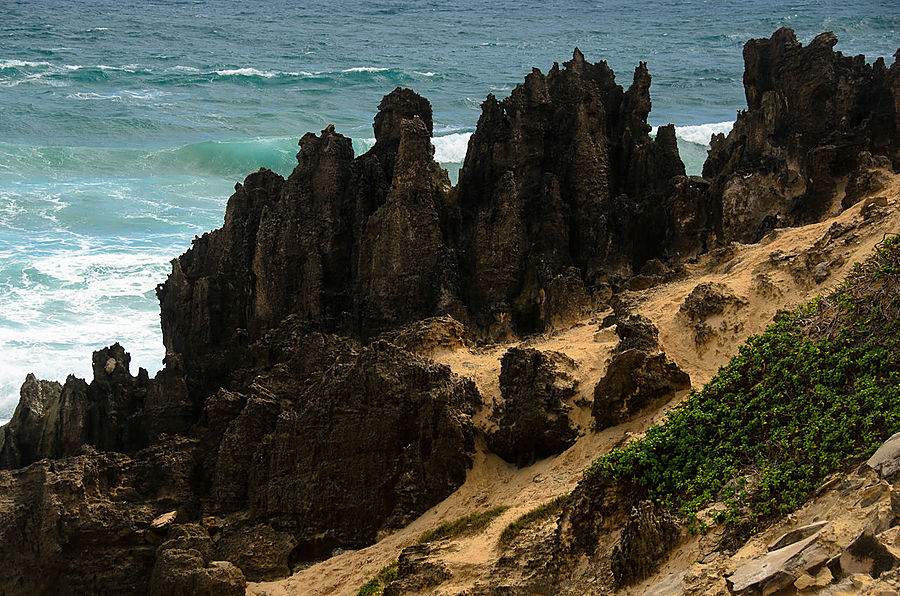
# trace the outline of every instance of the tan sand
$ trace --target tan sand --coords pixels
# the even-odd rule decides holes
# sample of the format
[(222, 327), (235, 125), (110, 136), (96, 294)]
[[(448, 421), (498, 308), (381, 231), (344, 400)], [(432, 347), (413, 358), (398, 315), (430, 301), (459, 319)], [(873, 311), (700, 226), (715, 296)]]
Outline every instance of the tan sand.
[[(659, 328), (661, 346), (682, 369), (689, 373), (695, 388), (709, 380), (749, 335), (762, 331), (779, 309), (791, 308), (833, 288), (841, 281), (853, 262), (863, 260), (886, 234), (900, 231), (900, 175), (879, 195), (889, 198), (884, 215), (863, 223), (867, 200), (822, 223), (772, 232), (757, 245), (735, 245), (729, 258), (716, 260), (711, 254), (688, 266), (686, 278), (631, 294), (638, 312), (650, 318)], [(571, 416), (586, 433), (568, 451), (519, 470), (485, 450), (482, 439), (465, 484), (410, 525), (361, 550), (344, 552), (279, 581), (248, 584), (247, 594), (260, 596), (307, 595), (352, 595), (424, 531), (464, 515), (501, 504), (512, 507), (479, 535), (457, 540), (443, 551), (442, 559), (452, 571), (452, 578), (437, 589), (436, 594), (457, 594), (487, 574), (499, 555), (495, 545), (502, 529), (517, 516), (574, 488), (585, 468), (600, 455), (664, 418), (666, 411), (687, 393), (683, 392), (665, 404), (660, 404), (625, 424), (596, 433), (588, 432), (594, 383), (603, 375), (616, 338), (612, 331), (598, 329), (601, 312), (593, 317), (566, 330), (528, 339), (524, 344), (542, 350), (557, 350), (574, 359), (581, 390)], [(723, 283), (748, 303), (744, 307), (710, 319), (708, 323), (715, 331), (714, 339), (698, 348), (684, 319), (678, 315), (680, 305), (697, 284), (708, 281)], [(484, 398), (485, 408), (475, 419), (480, 429), (489, 428), (488, 413), (499, 399), (500, 359), (509, 345), (471, 349), (464, 348), (434, 356), (458, 374), (474, 379)], [(857, 228), (833, 240), (828, 259), (838, 258), (824, 283), (816, 284), (810, 276), (791, 269), (791, 263), (802, 263), (815, 243), (826, 236), (833, 223)], [(659, 574), (631, 593), (636, 594), (670, 574), (685, 569), (710, 546), (698, 538), (682, 545)], [(794, 253), (794, 259), (777, 258)]]

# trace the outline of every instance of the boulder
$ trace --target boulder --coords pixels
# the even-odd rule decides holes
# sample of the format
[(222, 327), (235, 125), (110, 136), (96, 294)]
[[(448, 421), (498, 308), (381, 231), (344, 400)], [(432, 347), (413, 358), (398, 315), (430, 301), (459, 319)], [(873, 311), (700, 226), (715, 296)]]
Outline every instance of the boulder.
[(812, 535), (817, 533), (830, 524), (827, 520), (817, 522), (796, 528), (795, 528), (784, 534), (774, 541), (768, 547), (769, 551), (778, 550), (795, 543)]
[(897, 473), (900, 469), (900, 433), (896, 433), (881, 445), (871, 457), (867, 460), (866, 465), (875, 470), (880, 474), (882, 478), (887, 478)]
[(736, 595), (760, 594), (766, 596), (776, 593), (794, 583), (801, 575), (825, 563), (828, 559), (827, 553), (817, 542), (819, 532), (783, 548), (771, 551), (764, 555), (740, 565), (727, 579), (729, 589)]
[(395, 579), (384, 588), (383, 596), (399, 596), (412, 593), (430, 593), (434, 588), (450, 578), (451, 574), (447, 566), (442, 561), (429, 560), (429, 545), (413, 545), (403, 549), (398, 559), (397, 574)]
[(572, 375), (575, 363), (563, 354), (516, 347), (508, 350), (501, 359), (500, 387), (503, 403), (497, 406), (491, 417), (498, 427), (487, 436), (490, 449), (505, 459), (521, 467), (548, 456), (562, 452), (573, 444), (577, 437), (577, 432), (569, 420), (568, 413), (571, 407), (565, 403), (576, 395), (578, 383)]
[(244, 596), (246, 589), (246, 580), (240, 569), (225, 560), (206, 563), (200, 553), (193, 549), (186, 550), (171, 548), (161, 551), (157, 558), (149, 583), (149, 596)]
[(885, 545), (883, 539), (865, 530), (848, 546), (842, 552), (839, 559), (839, 566), (842, 576), (850, 576), (857, 573), (863, 573), (877, 579), (882, 573), (898, 566), (900, 559), (897, 552)]
[(592, 413), (597, 431), (624, 422), (653, 401), (691, 387), (689, 375), (684, 372), (663, 353), (649, 354), (639, 350), (628, 350), (613, 357), (603, 378), (595, 386)]

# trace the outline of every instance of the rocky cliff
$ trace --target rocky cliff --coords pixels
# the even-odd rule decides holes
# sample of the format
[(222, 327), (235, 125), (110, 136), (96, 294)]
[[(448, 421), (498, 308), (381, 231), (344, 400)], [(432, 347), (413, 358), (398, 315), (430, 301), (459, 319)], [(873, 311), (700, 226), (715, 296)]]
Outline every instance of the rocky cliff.
[(832, 32), (822, 33), (804, 47), (789, 28), (781, 28), (768, 39), (752, 39), (744, 46), (746, 110), (741, 111), (729, 136), (715, 135), (702, 174), (712, 181), (711, 193), (720, 215), (721, 236), (724, 241), (755, 242), (771, 229), (813, 222), (853, 204), (863, 193), (877, 190), (877, 169), (897, 171), (900, 161), (900, 60), (887, 69), (882, 58), (869, 65), (863, 56), (848, 57), (832, 50), (838, 39)]
[[(714, 139), (704, 179), (685, 177), (671, 125), (650, 136), (650, 74), (641, 62), (628, 89), (619, 86), (606, 62), (591, 63), (576, 49), (571, 61), (532, 73), (505, 100), (487, 97), (456, 188), (433, 159), (431, 105), (410, 89), (397, 89), (384, 97), (374, 120), (375, 146), (360, 157), (333, 127), (301, 138), (297, 167), (287, 179), (264, 169), (247, 177), (228, 201), (223, 227), (197, 238), (158, 288), (167, 367), (154, 378), (129, 372), (129, 356), (119, 344), (95, 353), (92, 383), (70, 377), (63, 386), (27, 377), (14, 418), (0, 432), (0, 586), (7, 593), (216, 593), (241, 590), (244, 582), (274, 579), (341, 549), (363, 547), (415, 519), (462, 486), (476, 451), (475, 417), (485, 400), (473, 382), (421, 355), (475, 341), (513, 339), (566, 326), (593, 313), (621, 290), (643, 288), (676, 277), (679, 265), (731, 240), (755, 240), (771, 227), (807, 223), (852, 204), (854, 195), (878, 186), (878, 172), (898, 167), (897, 123), (900, 68), (837, 55), (827, 34), (803, 48), (786, 29), (767, 40), (752, 40), (745, 49), (748, 106), (727, 138)], [(486, 443), (520, 466), (565, 449), (585, 430), (569, 418), (581, 390), (569, 373), (575, 361), (551, 352), (513, 348), (498, 375), (503, 402), (493, 413)], [(620, 350), (590, 394), (597, 428), (627, 422), (652, 401), (689, 386), (687, 375), (658, 350), (656, 329), (619, 312)], [(627, 485), (588, 479), (564, 513), (557, 552), (591, 554), (603, 533), (629, 527), (617, 553), (621, 578), (630, 562), (658, 551), (634, 535), (649, 527), (669, 546), (669, 519), (634, 499)]]

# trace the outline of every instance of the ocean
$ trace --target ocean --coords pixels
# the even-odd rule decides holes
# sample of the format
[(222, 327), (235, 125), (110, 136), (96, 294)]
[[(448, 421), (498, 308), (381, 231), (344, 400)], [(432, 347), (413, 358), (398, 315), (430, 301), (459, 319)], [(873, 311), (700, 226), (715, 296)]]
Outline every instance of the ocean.
[(117, 1), (3, 0), (0, 10), (0, 420), (11, 417), (25, 373), (62, 381), (70, 373), (90, 379), (91, 352), (119, 340), (132, 355), (132, 372), (140, 366), (155, 374), (164, 356), (154, 287), (166, 278), (170, 260), (184, 251), (194, 236), (222, 225), (225, 204), (236, 182), (263, 165), (287, 176), (294, 166), (298, 138), (332, 123), (362, 152), (373, 143), (371, 123), (381, 97), (397, 86), (412, 87), (434, 105), (436, 157), (455, 179), (483, 100), (490, 93), (504, 98), (534, 66), (544, 71), (570, 58), (577, 45), (591, 61), (607, 60), (626, 88), (638, 61), (646, 61), (653, 77), (651, 125), (676, 123), (681, 151), (689, 173), (699, 173), (710, 134), (729, 130), (736, 112), (744, 106), (741, 47), (749, 37), (768, 37), (781, 25), (791, 26), (805, 44), (820, 31), (835, 30), (843, 53), (890, 58), (900, 45), (900, 13), (896, 0), (797, 1), (615, 0), (604, 1), (344, 0), (269, 3), (257, 0)]

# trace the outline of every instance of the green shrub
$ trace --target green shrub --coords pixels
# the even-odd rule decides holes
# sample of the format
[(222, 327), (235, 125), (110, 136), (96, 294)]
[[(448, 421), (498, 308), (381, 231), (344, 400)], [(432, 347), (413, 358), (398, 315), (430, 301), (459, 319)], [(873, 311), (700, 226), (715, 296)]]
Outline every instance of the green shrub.
[(382, 596), (385, 587), (395, 579), (397, 574), (398, 561), (395, 560), (388, 565), (384, 567), (368, 582), (361, 587), (357, 593), (357, 596)]
[(568, 494), (557, 497), (525, 513), (509, 524), (502, 532), (499, 538), (498, 543), (501, 548), (508, 546), (519, 534), (524, 528), (556, 515), (560, 512), (568, 497)]
[(504, 505), (496, 507), (481, 513), (474, 513), (460, 518), (451, 522), (445, 522), (433, 529), (425, 532), (418, 537), (417, 542), (424, 543), (449, 538), (454, 538), (459, 536), (475, 534), (487, 527), (494, 519), (510, 508)]
[(653, 427), (641, 439), (596, 460), (584, 474), (599, 474), (614, 480), (631, 482), (657, 502), (689, 519), (714, 500), (727, 505), (715, 518), (726, 526), (752, 529), (758, 522), (793, 511), (805, 503), (824, 477), (855, 459), (865, 457), (900, 427), (900, 343), (898, 339), (900, 302), (900, 242), (891, 237), (879, 245), (871, 259), (854, 267), (847, 281), (829, 296), (816, 299), (789, 315), (782, 315), (762, 334), (751, 337), (713, 379), (674, 410), (664, 424)]

